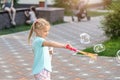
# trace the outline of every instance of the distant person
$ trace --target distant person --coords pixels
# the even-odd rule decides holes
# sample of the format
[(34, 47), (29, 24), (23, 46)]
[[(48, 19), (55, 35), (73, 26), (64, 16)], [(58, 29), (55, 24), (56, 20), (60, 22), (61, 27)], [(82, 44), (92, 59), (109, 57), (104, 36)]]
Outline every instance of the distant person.
[(31, 6), (30, 9), (30, 11), (25, 11), (25, 14), (28, 19), (26, 22), (27, 24), (31, 24), (35, 21), (36, 21), (37, 18), (36, 9), (34, 6)]
[(13, 6), (14, 4), (14, 0), (4, 0), (4, 2), (3, 6), (2, 6), (4, 10), (8, 12), (10, 17), (11, 23), (12, 25), (16, 25), (15, 18), (16, 14), (16, 10)]

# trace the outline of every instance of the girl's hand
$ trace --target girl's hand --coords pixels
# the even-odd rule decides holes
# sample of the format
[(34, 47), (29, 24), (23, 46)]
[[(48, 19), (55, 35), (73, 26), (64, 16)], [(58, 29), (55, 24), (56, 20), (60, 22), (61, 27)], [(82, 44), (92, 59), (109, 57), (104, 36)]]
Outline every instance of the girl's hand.
[(79, 51), (78, 50), (70, 45), (71, 44), (67, 44), (65, 47), (65, 48), (75, 52)]
[(53, 52), (53, 47), (49, 47), (49, 52), (52, 56)]

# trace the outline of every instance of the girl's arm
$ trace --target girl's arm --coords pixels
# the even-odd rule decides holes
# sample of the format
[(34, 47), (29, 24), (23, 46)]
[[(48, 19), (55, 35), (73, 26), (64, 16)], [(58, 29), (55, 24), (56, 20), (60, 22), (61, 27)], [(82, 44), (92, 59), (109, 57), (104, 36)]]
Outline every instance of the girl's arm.
[(44, 41), (43, 44), (43, 46), (53, 47), (60, 48), (66, 48), (66, 44), (58, 43), (60, 42), (48, 41)]

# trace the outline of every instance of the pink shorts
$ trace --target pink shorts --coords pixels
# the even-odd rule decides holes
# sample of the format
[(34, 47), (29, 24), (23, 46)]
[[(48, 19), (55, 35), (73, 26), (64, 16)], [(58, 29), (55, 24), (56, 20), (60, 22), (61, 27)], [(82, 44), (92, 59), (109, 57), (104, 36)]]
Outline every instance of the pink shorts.
[(50, 77), (50, 72), (48, 70), (44, 69), (39, 73), (34, 75), (35, 79), (36, 80), (51, 80)]

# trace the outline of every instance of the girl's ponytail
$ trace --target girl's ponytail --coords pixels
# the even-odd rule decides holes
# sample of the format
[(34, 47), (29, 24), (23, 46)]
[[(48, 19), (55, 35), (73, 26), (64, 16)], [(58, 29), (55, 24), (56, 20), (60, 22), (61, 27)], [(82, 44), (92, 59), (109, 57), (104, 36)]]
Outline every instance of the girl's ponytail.
[(28, 38), (28, 42), (30, 45), (30, 39), (33, 33), (34, 27), (34, 23), (33, 23), (30, 30)]

